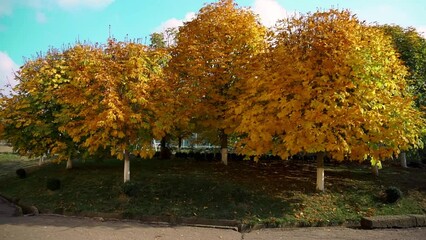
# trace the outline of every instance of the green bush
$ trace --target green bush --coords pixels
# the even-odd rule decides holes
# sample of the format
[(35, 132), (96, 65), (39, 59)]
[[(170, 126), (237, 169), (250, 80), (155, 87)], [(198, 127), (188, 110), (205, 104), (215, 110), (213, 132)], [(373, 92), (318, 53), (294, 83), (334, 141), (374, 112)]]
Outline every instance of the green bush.
[(47, 189), (52, 190), (50, 191), (54, 191), (60, 189), (61, 185), (61, 181), (59, 179), (53, 178), (51, 178), (47, 180), (46, 185)]
[(16, 170), (16, 174), (17, 174), (19, 178), (23, 179), (26, 178), (27, 174), (26, 176), (26, 172), (25, 169), (21, 168), (20, 168)]
[(135, 197), (139, 195), (141, 191), (141, 183), (133, 181), (128, 181), (123, 184), (122, 184), (121, 188), (123, 193), (130, 197)]
[(385, 199), (386, 203), (394, 203), (401, 199), (403, 195), (401, 190), (399, 188), (391, 186), (385, 190)]

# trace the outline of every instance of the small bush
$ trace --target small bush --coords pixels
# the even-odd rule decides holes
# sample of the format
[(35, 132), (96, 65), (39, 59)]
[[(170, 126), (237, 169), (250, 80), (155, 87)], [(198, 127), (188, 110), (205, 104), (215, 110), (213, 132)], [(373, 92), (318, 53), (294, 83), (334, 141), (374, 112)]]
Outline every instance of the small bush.
[(141, 184), (137, 182), (133, 181), (128, 181), (124, 183), (121, 188), (123, 193), (130, 197), (135, 197), (139, 195), (141, 191)]
[(27, 174), (26, 176), (26, 172), (25, 169), (21, 168), (16, 170), (16, 174), (17, 174), (19, 178), (23, 179), (26, 178)]
[(391, 186), (385, 190), (385, 199), (386, 203), (394, 203), (401, 199), (403, 194), (402, 195), (402, 191), (399, 188)]
[(50, 191), (54, 191), (60, 189), (61, 185), (61, 181), (60, 180), (55, 178), (52, 178), (47, 180), (46, 185), (47, 189), (52, 190)]
[(167, 147), (165, 147), (161, 149), (160, 154), (160, 159), (166, 160), (171, 159), (172, 154), (171, 150)]

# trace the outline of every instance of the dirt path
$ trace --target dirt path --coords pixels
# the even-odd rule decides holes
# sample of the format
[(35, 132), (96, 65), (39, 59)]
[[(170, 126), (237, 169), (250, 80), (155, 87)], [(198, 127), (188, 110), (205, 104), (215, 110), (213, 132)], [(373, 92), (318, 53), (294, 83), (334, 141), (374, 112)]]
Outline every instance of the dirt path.
[(37, 216), (33, 216), (13, 217), (14, 209), (11, 205), (4, 200), (0, 198), (0, 239), (3, 240), (50, 239), (73, 240), (88, 239), (99, 240), (141, 239), (164, 240), (186, 239), (191, 240), (199, 239), (208, 240), (218, 239), (241, 240), (294, 239), (410, 239), (425, 239), (426, 233), (426, 228), (405, 229), (363, 230), (340, 227), (324, 228), (300, 228), (270, 229), (255, 231), (243, 234), (231, 229), (226, 229), (204, 228), (180, 226), (150, 225), (143, 224), (133, 221), (110, 221), (104, 222), (96, 219), (41, 215)]

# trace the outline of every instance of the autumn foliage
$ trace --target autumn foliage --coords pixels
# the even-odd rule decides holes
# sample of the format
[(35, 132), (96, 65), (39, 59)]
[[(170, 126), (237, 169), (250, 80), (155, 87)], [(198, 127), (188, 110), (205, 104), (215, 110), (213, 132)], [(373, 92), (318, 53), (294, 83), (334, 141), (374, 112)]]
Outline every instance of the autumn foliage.
[(168, 57), (161, 51), (151, 50), (141, 44), (117, 42), (110, 39), (106, 45), (89, 45), (79, 44), (63, 51), (52, 51), (26, 63), (19, 72), (20, 83), (15, 88), (16, 94), (9, 98), (2, 98), (2, 114), (3, 138), (11, 142), (16, 151), (24, 155), (39, 156), (49, 153), (58, 155), (60, 159), (67, 159), (85, 151), (92, 154), (101, 149), (106, 150), (119, 159), (127, 158), (130, 153), (144, 157), (151, 157), (154, 153), (151, 143), (153, 138), (161, 138), (169, 128), (167, 115), (157, 109), (164, 104), (163, 98), (167, 90), (163, 76), (163, 67)]
[(228, 115), (232, 102), (239, 98), (242, 93), (237, 86), (245, 84), (246, 76), (251, 59), (264, 50), (266, 30), (259, 22), (256, 15), (248, 9), (240, 8), (232, 0), (222, 0), (215, 3), (207, 5), (201, 9), (194, 19), (179, 29), (176, 45), (172, 50), (172, 58), (169, 64), (168, 72), (172, 75), (170, 82), (175, 90), (175, 94), (184, 108), (184, 116), (189, 113), (191, 117), (186, 118), (187, 121), (192, 120), (196, 126), (195, 130), (210, 136), (212, 140), (216, 140), (220, 137), (222, 148), (227, 148), (227, 136), (232, 133), (236, 123), (231, 121)]
[(421, 127), (424, 126), (421, 112), (414, 108), (412, 95), (408, 90), (406, 82), (407, 70), (397, 56), (389, 39), (379, 30), (363, 24), (347, 11), (332, 10), (325, 12), (320, 12), (294, 17), (278, 23), (273, 41), (267, 52), (258, 59), (247, 87), (246, 94), (234, 109), (234, 113), (243, 115), (243, 121), (236, 130), (243, 136), (240, 145), (243, 152), (256, 155), (264, 154), (271, 151), (285, 159), (299, 153), (316, 153), (323, 152), (337, 160), (365, 160), (369, 156), (379, 159), (385, 159), (413, 146), (422, 146), (419, 137)]
[(167, 126), (161, 124), (162, 120), (158, 120), (157, 109), (160, 99), (161, 91), (165, 89), (163, 80), (161, 63), (164, 59), (161, 52), (151, 51), (139, 44), (114, 42), (111, 39), (105, 47), (77, 46), (64, 53), (68, 67), (72, 69), (72, 83), (63, 85), (55, 91), (63, 108), (59, 117), (65, 117), (64, 123), (59, 129), (67, 133), (73, 138), (74, 142), (78, 142), (90, 152), (94, 152), (99, 148), (108, 148), (113, 156), (123, 160), (123, 155), (126, 151), (144, 157), (153, 156), (151, 142), (153, 138), (162, 136)]
[(1, 102), (1, 123), (2, 127), (1, 138), (6, 139), (14, 148), (19, 154), (31, 157), (38, 157), (48, 153), (53, 154), (59, 154), (59, 161), (73, 157), (76, 153), (78, 147), (66, 133), (59, 131), (61, 124), (61, 119), (56, 117), (60, 114), (61, 106), (53, 92), (62, 82), (70, 82), (64, 69), (65, 61), (61, 58), (61, 53), (55, 50), (50, 50), (46, 55), (27, 62), (21, 68), (17, 76), (19, 83), (15, 88), (15, 94), (9, 97), (2, 97)]
[(414, 105), (414, 99), (406, 81), (408, 72), (389, 39), (380, 28), (373, 27), (361, 22), (347, 10), (320, 11), (281, 20), (271, 32), (261, 25), (257, 17), (251, 10), (239, 7), (231, 0), (222, 0), (203, 7), (192, 21), (187, 22), (179, 30), (174, 47), (150, 47), (130, 42), (120, 42), (110, 39), (103, 45), (78, 44), (62, 51), (52, 50), (45, 55), (26, 62), (16, 76), (21, 82), (16, 86), (14, 95), (1, 97), (0, 138), (8, 140), (22, 155), (39, 156), (48, 152), (68, 159), (84, 152), (109, 151), (112, 156), (128, 161), (130, 154), (150, 157), (154, 154), (151, 141), (174, 131), (189, 132), (202, 132), (209, 136), (220, 137), (221, 148), (227, 148), (229, 134), (236, 140), (235, 151), (249, 155), (275, 154), (285, 159), (296, 154), (319, 153), (340, 161), (345, 159), (362, 161), (370, 157), (381, 160), (394, 156), (410, 148), (423, 146), (419, 136), (425, 125), (422, 113)]

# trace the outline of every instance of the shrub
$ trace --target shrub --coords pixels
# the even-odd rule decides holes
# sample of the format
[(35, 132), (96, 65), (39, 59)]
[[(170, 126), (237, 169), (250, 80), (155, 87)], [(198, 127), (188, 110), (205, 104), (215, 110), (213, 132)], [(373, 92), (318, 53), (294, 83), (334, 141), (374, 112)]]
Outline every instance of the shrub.
[(399, 188), (391, 186), (385, 190), (385, 199), (386, 203), (394, 203), (398, 201), (398, 200), (402, 198), (402, 192)]
[(130, 197), (135, 197), (139, 195), (141, 191), (141, 183), (140, 183), (133, 181), (126, 181), (121, 187), (123, 193)]
[(161, 149), (160, 154), (160, 159), (167, 160), (171, 158), (172, 154), (171, 150), (167, 147), (165, 147)]
[(21, 168), (16, 170), (16, 174), (17, 174), (19, 178), (23, 179), (26, 178), (26, 173), (25, 169)]
[(175, 157), (181, 159), (188, 159), (188, 153), (184, 152), (176, 152)]
[(47, 189), (52, 190), (50, 191), (54, 191), (60, 189), (61, 185), (61, 181), (60, 180), (55, 178), (52, 178), (47, 180), (46, 185)]

